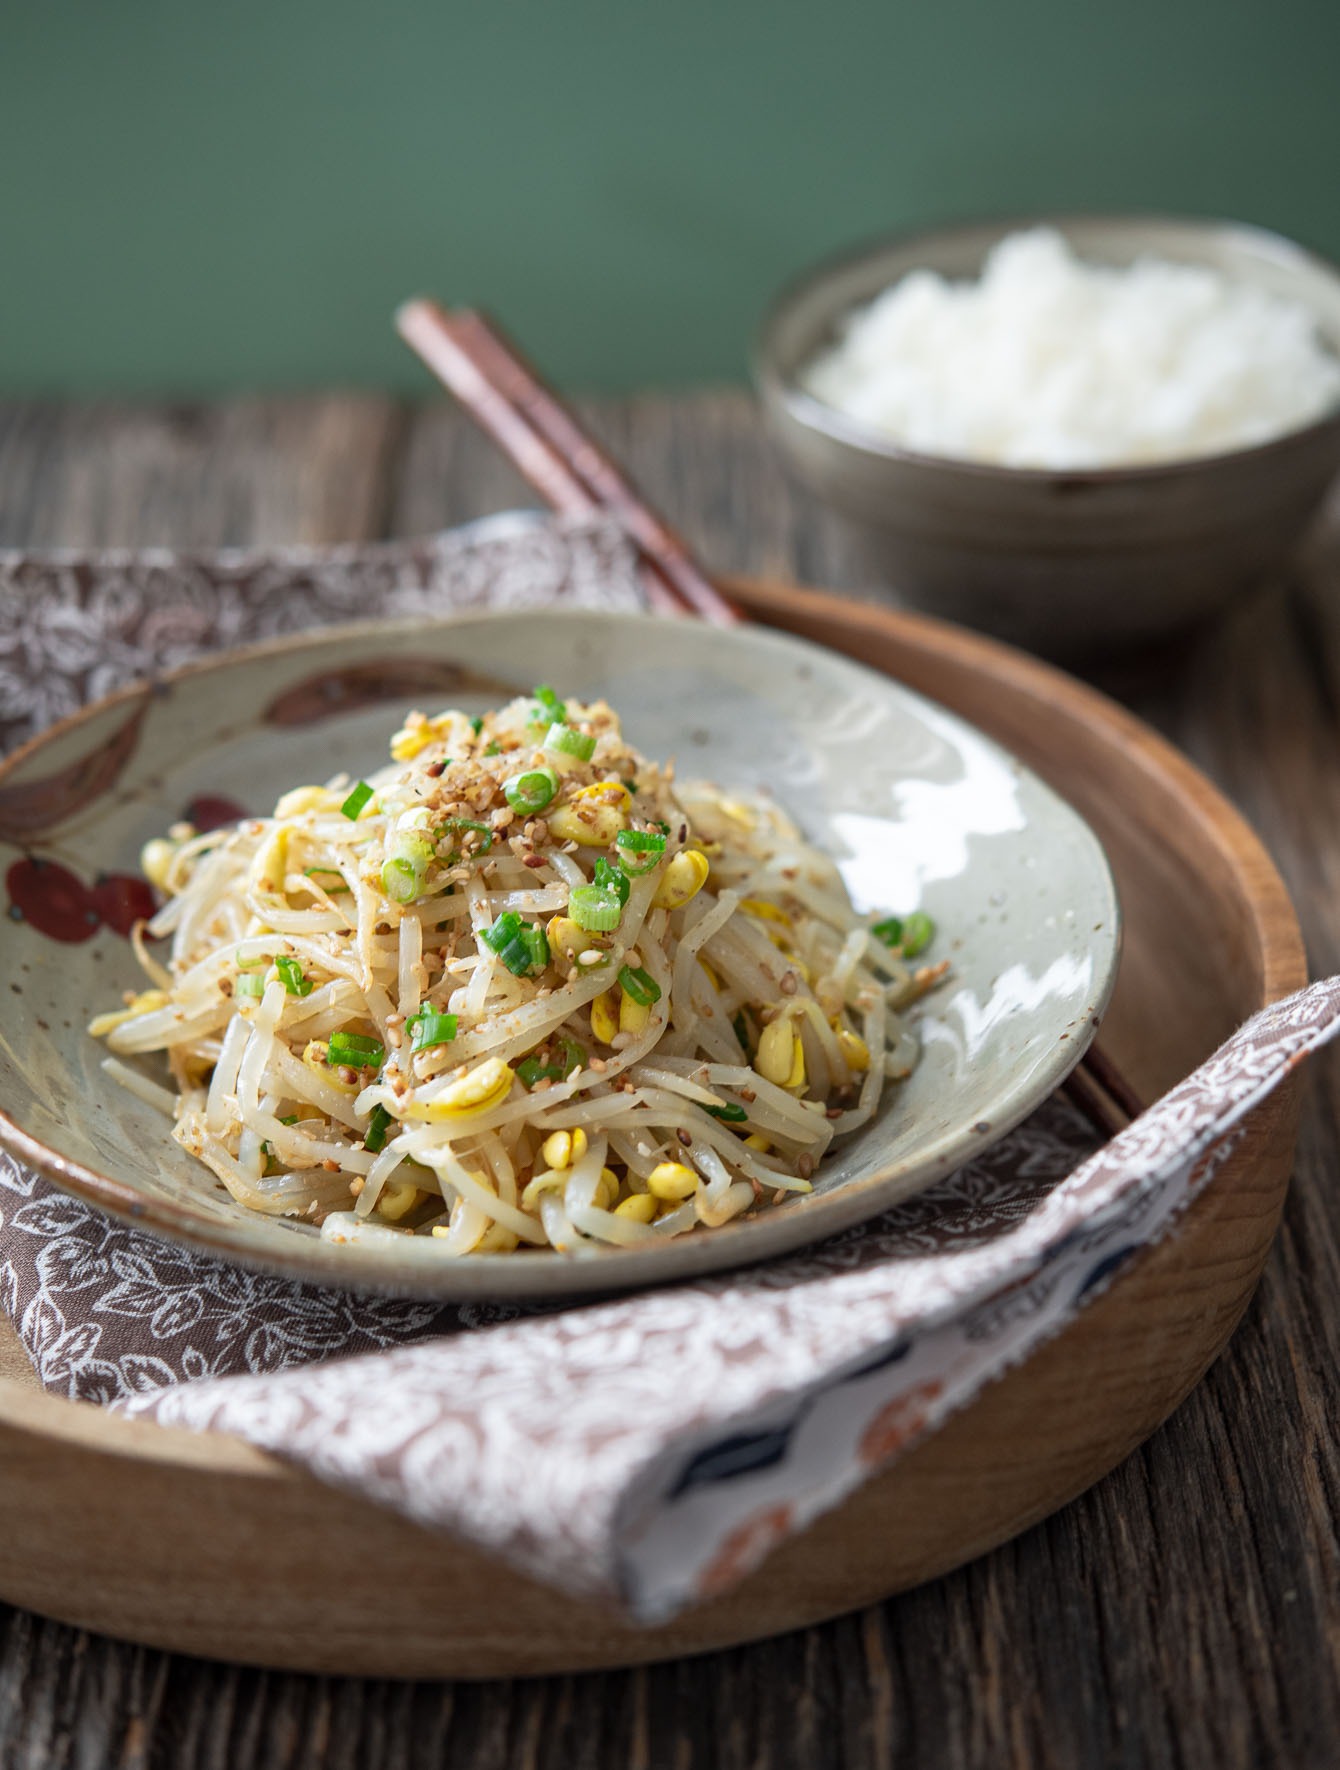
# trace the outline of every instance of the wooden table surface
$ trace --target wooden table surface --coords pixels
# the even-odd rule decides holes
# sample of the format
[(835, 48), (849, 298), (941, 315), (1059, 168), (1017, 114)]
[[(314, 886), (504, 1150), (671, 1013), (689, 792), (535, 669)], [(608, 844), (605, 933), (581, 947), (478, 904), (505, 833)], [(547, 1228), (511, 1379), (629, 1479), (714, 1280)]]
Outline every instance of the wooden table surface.
[[(806, 1633), (704, 1659), (633, 1672), (494, 1685), (407, 1684), (265, 1674), (118, 1644), (0, 1607), (0, 1766), (342, 1767), (555, 1770), (948, 1767), (1335, 1765), (1340, 1762), (1340, 1554), (1340, 1060), (1316, 1062), (1289, 1206), (1257, 1299), (1229, 1350), (1169, 1424), (1094, 1491), (1020, 1539), (939, 1583)], [(321, 542), (419, 533), (532, 500), (464, 419), (441, 406), (416, 412), (375, 397), (321, 397), (166, 408), (0, 406), (0, 547)], [(1291, 583), (1266, 587), (1178, 655), (1122, 667), (1103, 682), (1190, 753), (1252, 819), (1275, 854), (1298, 904), (1316, 976), (1340, 966), (1340, 546), (1322, 530)], [(593, 423), (712, 566), (860, 589), (837, 527), (783, 482), (742, 394), (637, 399), (594, 409)]]

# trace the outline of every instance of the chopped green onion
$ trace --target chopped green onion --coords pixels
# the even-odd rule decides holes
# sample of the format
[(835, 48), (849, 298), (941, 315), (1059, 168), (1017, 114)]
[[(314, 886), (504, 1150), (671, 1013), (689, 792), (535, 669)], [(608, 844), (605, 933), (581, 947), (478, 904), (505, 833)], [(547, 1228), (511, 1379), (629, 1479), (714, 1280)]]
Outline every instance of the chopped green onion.
[(597, 742), (594, 736), (582, 733), (563, 723), (555, 722), (550, 725), (541, 747), (555, 753), (572, 757), (581, 762), (589, 762), (594, 752)]
[(429, 868), (437, 857), (433, 842), (420, 824), (395, 830), (390, 840), (381, 871), (381, 884), (386, 896), (400, 904), (407, 904), (416, 900), (422, 893)]
[(418, 896), (423, 882), (424, 869), (417, 868), (407, 856), (402, 855), (385, 860), (381, 870), (381, 883), (384, 894), (394, 902), (401, 904), (410, 904)]
[(240, 948), (235, 952), (235, 960), (237, 967), (240, 971), (249, 971), (267, 968), (272, 962), (271, 956), (267, 954), (261, 954), (251, 958), (244, 958)]
[(565, 723), (567, 718), (566, 704), (557, 696), (553, 689), (545, 685), (538, 685), (534, 691), (533, 723), (549, 725)]
[(291, 1126), (298, 1123), (298, 1114), (295, 1113), (281, 1117), (279, 1121), (282, 1125)]
[(436, 833), (439, 837), (444, 834), (462, 831), (472, 831), (478, 833), (482, 839), (477, 850), (481, 853), (487, 853), (493, 842), (493, 833), (488, 825), (478, 820), (450, 816), (439, 828)]
[(661, 997), (662, 992), (659, 986), (646, 970), (641, 968), (634, 969), (624, 965), (618, 971), (618, 981), (623, 991), (635, 1002), (642, 1006), (653, 1006)]
[(385, 1059), (385, 1051), (382, 1044), (372, 1038), (337, 1031), (330, 1036), (326, 1062), (331, 1066), (345, 1066), (357, 1069), (380, 1068)]
[[(633, 830), (620, 830), (615, 837), (615, 845), (620, 851), (620, 865), (626, 873), (633, 877), (639, 877), (653, 870), (663, 857), (667, 839), (665, 835)], [(643, 864), (637, 866), (631, 865), (628, 858), (630, 854), (643, 856)]]
[(269, 1140), (263, 1140), (260, 1146), (261, 1154), (268, 1160), (271, 1156), (272, 1152)]
[(587, 1062), (587, 1053), (580, 1043), (566, 1035), (560, 1035), (557, 1041), (557, 1058), (545, 1064), (534, 1052), (516, 1065), (515, 1073), (527, 1090), (533, 1090), (537, 1083), (544, 1079), (555, 1081), (564, 1080)]
[(508, 911), (499, 917), (491, 927), (479, 930), (479, 938), (496, 953), (506, 968), (515, 975), (521, 976), (548, 964), (550, 955), (547, 938), (543, 930), (533, 925), (523, 924), (516, 912)]
[(288, 994), (301, 997), (311, 994), (314, 986), (312, 981), (306, 977), (298, 960), (288, 956), (280, 956), (275, 961), (275, 966)]
[(931, 918), (923, 912), (917, 910), (905, 918), (889, 917), (873, 925), (871, 931), (878, 939), (891, 948), (900, 948), (904, 956), (910, 958), (920, 953), (934, 937), (935, 926)]
[(457, 1037), (458, 1017), (454, 1014), (436, 1012), (426, 1007), (408, 1019), (406, 1025), (411, 1034), (411, 1050), (418, 1051), (449, 1042)]
[(732, 1029), (742, 1050), (747, 1054), (750, 1048), (747, 1023), (744, 1011), (742, 1009), (737, 1012), (732, 1021)]
[(471, 728), (473, 735), (477, 737), (481, 733), (484, 722), (482, 716), (475, 716), (470, 721)]
[(249, 973), (240, 976), (237, 981), (236, 993), (241, 996), (259, 998), (263, 996), (265, 988), (265, 979), (260, 973)]
[(482, 753), (484, 758), (492, 758), (502, 753), (501, 745), (495, 740), (490, 742)]
[(346, 891), (350, 889), (343, 875), (337, 869), (319, 866), (310, 866), (303, 869), (304, 877), (321, 878), (331, 878), (338, 882), (332, 887), (322, 887), (330, 893)]
[(907, 957), (915, 957), (931, 942), (935, 934), (935, 926), (932, 919), (923, 912), (917, 911), (908, 916), (904, 921), (902, 940), (903, 953)]
[(557, 1041), (562, 1079), (566, 1079), (571, 1074), (585, 1065), (587, 1061), (587, 1052), (581, 1044), (567, 1035), (560, 1035)]
[(380, 1102), (374, 1105), (364, 1139), (364, 1147), (372, 1153), (379, 1153), (386, 1144), (388, 1131), (393, 1123), (392, 1117)]
[(498, 917), (490, 927), (479, 930), (479, 938), (495, 952), (501, 952), (502, 948), (516, 938), (522, 925), (520, 915), (514, 911), (506, 911)]
[(707, 1113), (721, 1121), (731, 1123), (737, 1123), (746, 1121), (748, 1116), (744, 1107), (734, 1103), (724, 1103), (720, 1105), (707, 1105), (703, 1107)]
[(504, 796), (512, 810), (520, 814), (531, 814), (539, 812), (549, 805), (559, 788), (558, 777), (552, 769), (545, 767), (520, 772), (510, 777), (503, 785)]
[(545, 1065), (538, 1057), (532, 1055), (523, 1059), (516, 1065), (515, 1074), (527, 1090), (532, 1090), (541, 1079), (562, 1080), (562, 1071), (557, 1065)]
[(618, 927), (622, 914), (622, 905), (618, 896), (598, 885), (592, 884), (574, 888), (569, 895), (569, 913), (584, 932), (608, 932)]
[(522, 929), (520, 938), (531, 954), (531, 969), (541, 969), (549, 963), (550, 951), (546, 933), (539, 926), (529, 925)]
[(596, 859), (594, 871), (594, 884), (601, 889), (612, 893), (618, 898), (620, 905), (626, 905), (631, 888), (628, 876), (617, 862), (612, 864), (602, 856)]
[(340, 807), (342, 815), (351, 820), (356, 820), (373, 796), (373, 789), (364, 781), (359, 781)]

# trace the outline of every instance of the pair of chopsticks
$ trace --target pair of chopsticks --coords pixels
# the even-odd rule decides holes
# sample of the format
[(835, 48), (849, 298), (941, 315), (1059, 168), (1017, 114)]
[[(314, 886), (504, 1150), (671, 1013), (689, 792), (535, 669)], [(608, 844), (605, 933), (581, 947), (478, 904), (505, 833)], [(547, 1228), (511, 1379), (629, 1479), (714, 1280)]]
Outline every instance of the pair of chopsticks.
[[(519, 471), (556, 512), (574, 518), (602, 516), (618, 523), (638, 549), (639, 568), (649, 608), (658, 613), (694, 616), (718, 627), (740, 624), (741, 617), (720, 594), (675, 532), (649, 505), (496, 324), (475, 309), (447, 310), (425, 298), (402, 305), (395, 319), (401, 337), (508, 456)], [(1106, 1137), (1114, 1135), (1142, 1111), (1141, 1103), (1107, 1058), (1093, 1045), (1063, 1086), (1072, 1101)]]
[(653, 510), (496, 325), (474, 309), (447, 311), (427, 299), (408, 302), (396, 315), (400, 335), (500, 447), (527, 480), (558, 514), (574, 517), (601, 515), (617, 521), (639, 549), (647, 601), (655, 612), (694, 615), (718, 627), (738, 624), (740, 617), (721, 596), (675, 533)]

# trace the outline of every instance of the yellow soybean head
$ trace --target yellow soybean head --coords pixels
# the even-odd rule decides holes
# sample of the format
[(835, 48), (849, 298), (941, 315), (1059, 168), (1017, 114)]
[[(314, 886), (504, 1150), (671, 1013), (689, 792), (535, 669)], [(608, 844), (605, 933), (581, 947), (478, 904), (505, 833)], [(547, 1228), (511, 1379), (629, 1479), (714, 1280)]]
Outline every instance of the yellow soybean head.
[(616, 836), (625, 826), (628, 801), (627, 791), (618, 786), (623, 802), (609, 802), (594, 795), (606, 791), (606, 783), (594, 788), (579, 789), (568, 802), (546, 816), (550, 836), (559, 841), (572, 841), (583, 847), (606, 848), (613, 844)]
[(740, 901), (739, 908), (757, 918), (775, 922), (789, 929), (793, 926), (792, 918), (777, 906), (765, 900), (757, 898), (747, 898)]
[(865, 1041), (855, 1033), (847, 1029), (840, 1029), (837, 1033), (837, 1042), (848, 1068), (854, 1071), (863, 1072), (869, 1069), (871, 1060), (869, 1048)]
[(803, 1044), (799, 1035), (794, 1035), (791, 1067), (785, 1085), (788, 1090), (799, 1091), (806, 1087), (807, 1078)]
[(571, 1132), (560, 1130), (551, 1133), (544, 1141), (541, 1147), (541, 1155), (549, 1168), (559, 1170), (570, 1168), (586, 1154), (587, 1138), (584, 1130), (578, 1127)]
[(572, 1159), (571, 1137), (567, 1131), (561, 1130), (552, 1133), (542, 1142), (541, 1151), (542, 1158), (550, 1169), (559, 1170), (569, 1167)]
[(99, 1015), (89, 1023), (88, 1032), (92, 1037), (102, 1037), (116, 1028), (137, 1017), (167, 1006), (170, 999), (165, 991), (154, 989), (139, 993), (124, 1009)]
[(635, 1036), (643, 1032), (649, 1023), (651, 1015), (651, 1006), (638, 1002), (621, 988), (619, 1010), (619, 1032)]
[(657, 1214), (658, 1202), (651, 1193), (631, 1194), (614, 1207), (614, 1215), (645, 1224), (650, 1223)]
[(307, 785), (290, 790), (281, 797), (275, 808), (275, 818), (285, 819), (297, 817), (309, 813), (337, 812), (342, 801), (341, 796), (324, 787), (313, 785)]
[(512, 1070), (498, 1058), (488, 1058), (431, 1099), (410, 1103), (404, 1110), (404, 1117), (433, 1122), (490, 1110), (504, 1101), (509, 1093), (513, 1076)]
[(144, 844), (140, 856), (140, 868), (149, 883), (162, 891), (168, 891), (168, 876), (178, 851), (178, 844), (166, 838), (154, 838)]
[(657, 1199), (667, 1201), (681, 1201), (691, 1196), (698, 1188), (699, 1178), (695, 1170), (680, 1162), (662, 1162), (653, 1168), (647, 1179), (648, 1192)]
[(787, 1086), (794, 1064), (793, 1046), (795, 1041), (789, 1020), (783, 1015), (763, 1028), (754, 1060), (754, 1068), (765, 1079), (779, 1086)]
[(596, 935), (581, 928), (574, 919), (558, 914), (550, 918), (546, 928), (546, 934), (551, 950), (572, 961), (585, 952), (599, 948), (599, 941)]
[(620, 1029), (620, 1013), (615, 991), (606, 991), (592, 1000), (591, 1008), (591, 1023), (593, 1036), (608, 1046)]
[(392, 759), (398, 762), (406, 762), (412, 760), (431, 744), (448, 734), (454, 722), (454, 716), (449, 713), (428, 719), (420, 715), (407, 722), (391, 739), (390, 750)]
[(626, 814), (631, 808), (631, 795), (622, 781), (607, 779), (574, 790), (570, 796), (571, 802), (588, 801), (611, 805)]
[(608, 1210), (617, 1198), (620, 1187), (619, 1179), (610, 1167), (603, 1167), (600, 1174), (594, 1196), (594, 1202), (598, 1207)]
[(342, 1079), (339, 1066), (331, 1066), (328, 1061), (329, 1044), (324, 1040), (311, 1040), (305, 1046), (302, 1057), (303, 1064), (329, 1086), (352, 1097), (360, 1093), (363, 1083), (357, 1078), (351, 1082)]
[(274, 828), (254, 855), (249, 867), (249, 885), (255, 890), (273, 895), (282, 895), (287, 862), (288, 842), (288, 829), (281, 824)]
[(652, 900), (653, 907), (672, 910), (681, 907), (697, 894), (707, 879), (710, 869), (708, 858), (697, 849), (686, 849), (674, 857), (666, 867)]

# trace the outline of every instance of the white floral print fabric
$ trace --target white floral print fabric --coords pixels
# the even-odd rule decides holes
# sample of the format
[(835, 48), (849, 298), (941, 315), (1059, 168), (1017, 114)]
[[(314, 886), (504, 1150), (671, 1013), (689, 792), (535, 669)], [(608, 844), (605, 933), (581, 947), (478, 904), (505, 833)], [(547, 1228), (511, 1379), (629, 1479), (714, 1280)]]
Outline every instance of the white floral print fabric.
[[(356, 1296), (245, 1272), (113, 1223), (0, 1155), (0, 1299), (49, 1390), (182, 1425), (236, 1433), (330, 1481), (522, 1563), (531, 1574), (655, 1619), (721, 1590), (1064, 1324), (1214, 1176), (1244, 1117), (1307, 1053), (1340, 1031), (1340, 979), (1270, 1007), (1122, 1135), (1095, 1153), (1092, 1127), (1061, 1097), (929, 1193), (818, 1248), (738, 1274), (571, 1309), (453, 1308)], [(527, 520), (399, 546), (191, 558), (163, 555), (0, 557), (0, 734), (7, 744), (124, 681), (217, 648), (345, 618), (560, 599), (625, 607), (636, 601), (634, 562), (615, 531)]]

